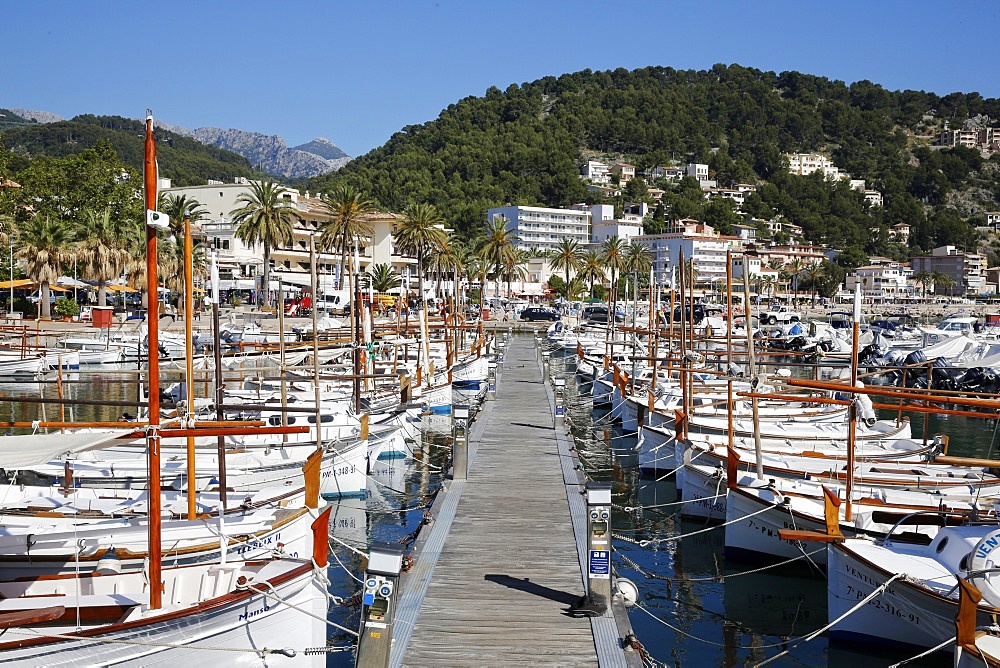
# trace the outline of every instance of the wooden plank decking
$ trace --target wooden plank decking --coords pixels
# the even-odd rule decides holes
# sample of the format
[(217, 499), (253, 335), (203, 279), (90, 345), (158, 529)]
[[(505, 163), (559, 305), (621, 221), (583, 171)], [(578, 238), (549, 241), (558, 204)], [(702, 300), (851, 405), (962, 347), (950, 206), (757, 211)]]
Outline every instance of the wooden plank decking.
[(422, 666), (459, 665), (626, 665), (611, 613), (595, 620), (572, 617), (566, 611), (584, 592), (578, 532), (584, 525), (585, 505), (568, 440), (553, 429), (549, 389), (544, 385), (530, 337), (515, 337), (508, 348), (496, 403), (490, 401), (471, 433), (468, 481), (451, 481), (436, 503), (437, 517), (419, 546), (414, 570), (403, 580), (390, 665)]

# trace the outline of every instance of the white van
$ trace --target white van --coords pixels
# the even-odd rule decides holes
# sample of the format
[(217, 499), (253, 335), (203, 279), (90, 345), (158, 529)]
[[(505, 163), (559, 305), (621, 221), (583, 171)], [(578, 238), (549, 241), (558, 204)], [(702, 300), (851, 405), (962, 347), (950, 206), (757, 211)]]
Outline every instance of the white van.
[(340, 315), (348, 313), (351, 301), (348, 290), (334, 290), (323, 293), (317, 301), (318, 312), (327, 312)]

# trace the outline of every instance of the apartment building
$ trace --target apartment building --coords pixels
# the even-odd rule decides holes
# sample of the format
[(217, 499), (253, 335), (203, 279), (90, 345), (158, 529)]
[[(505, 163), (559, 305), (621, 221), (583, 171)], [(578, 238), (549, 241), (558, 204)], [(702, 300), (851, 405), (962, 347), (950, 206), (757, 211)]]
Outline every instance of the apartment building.
[(788, 154), (787, 157), (789, 161), (789, 172), (796, 175), (802, 176), (806, 176), (815, 172), (821, 172), (825, 177), (835, 179), (849, 178), (847, 175), (840, 172), (839, 168), (833, 165), (832, 161), (825, 156), (818, 154)]
[(582, 245), (587, 244), (590, 238), (591, 213), (589, 209), (567, 209), (521, 206), (494, 207), (487, 211), (487, 220), (492, 221), (499, 216), (503, 216), (507, 219), (506, 229), (513, 231), (517, 238), (515, 244), (518, 248), (527, 249), (553, 250), (557, 249), (562, 239), (573, 239)]
[(951, 147), (960, 146), (975, 149), (980, 143), (979, 134), (979, 130), (945, 130), (938, 135), (934, 145)]
[[(257, 278), (263, 274), (263, 250), (258, 247), (247, 247), (236, 235), (236, 226), (230, 218), (240, 196), (252, 192), (250, 182), (242, 177), (231, 183), (212, 181), (205, 185), (162, 189), (163, 195), (184, 196), (198, 201), (206, 211), (206, 216), (199, 224), (201, 237), (218, 251), (217, 261), (220, 271), (220, 289), (248, 290), (258, 288)], [(310, 257), (310, 237), (318, 234), (329, 215), (320, 197), (289, 188), (283, 197), (294, 213), (292, 243), (271, 250), (271, 290), (276, 290), (279, 277), (287, 284), (302, 286), (309, 285), (311, 268)], [(359, 247), (359, 258), (362, 272), (373, 263), (391, 264), (401, 274), (416, 261), (399, 255), (393, 246), (393, 231), (402, 219), (400, 215), (374, 212), (365, 221), (373, 227), (374, 237)], [(340, 284), (340, 253), (317, 248), (317, 271), (322, 289), (333, 289)]]
[(727, 252), (742, 252), (742, 247), (740, 237), (719, 235), (711, 226), (692, 220), (683, 220), (673, 225), (667, 233), (652, 235), (641, 235), (633, 238), (631, 242), (647, 245), (653, 256), (653, 271), (662, 283), (666, 283), (681, 270), (679, 266), (682, 255), (685, 262), (693, 261), (696, 289), (711, 289), (725, 286)]
[(610, 168), (610, 172), (618, 177), (619, 184), (623, 185), (627, 183), (636, 176), (636, 170), (635, 166), (627, 163), (618, 162)]
[(845, 286), (848, 292), (853, 292), (856, 285), (862, 285), (862, 296), (875, 302), (883, 302), (901, 298), (909, 298), (914, 295), (915, 287), (908, 282), (909, 271), (901, 262), (887, 261), (883, 263), (874, 263), (867, 266), (858, 267), (845, 277)]
[(933, 249), (930, 255), (913, 257), (910, 262), (914, 275), (923, 271), (939, 272), (948, 276), (954, 283), (953, 287), (939, 284), (934, 285), (934, 294), (961, 295), (979, 295), (984, 288), (985, 284), (986, 261), (984, 256), (976, 253), (966, 253), (958, 251), (956, 247), (948, 245)]
[(908, 245), (909, 239), (911, 232), (911, 225), (904, 223), (899, 223), (892, 226), (889, 231), (889, 239), (904, 245)]
[[(652, 179), (680, 180), (684, 176), (686, 172), (685, 168), (668, 166), (655, 166), (647, 172), (648, 176)], [(706, 178), (707, 176), (707, 166), (706, 168)]]
[(598, 161), (591, 160), (587, 162), (582, 171), (582, 178), (586, 179), (595, 184), (606, 184), (610, 183), (609, 169), (608, 165)]

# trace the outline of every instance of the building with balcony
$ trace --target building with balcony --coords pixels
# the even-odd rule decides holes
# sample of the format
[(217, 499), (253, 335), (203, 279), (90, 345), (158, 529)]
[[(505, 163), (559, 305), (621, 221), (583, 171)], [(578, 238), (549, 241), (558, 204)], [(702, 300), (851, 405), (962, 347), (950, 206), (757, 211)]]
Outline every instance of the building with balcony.
[(592, 183), (597, 184), (610, 184), (609, 169), (608, 165), (598, 161), (591, 160), (586, 163), (583, 168), (581, 177), (588, 180)]
[(974, 296), (980, 294), (985, 287), (986, 282), (985, 273), (987, 267), (985, 257), (979, 254), (959, 252), (956, 247), (948, 245), (933, 249), (930, 255), (916, 256), (911, 259), (911, 265), (914, 275), (923, 272), (938, 272), (948, 276), (953, 284), (949, 286), (939, 282), (934, 285), (934, 295), (965, 295)]
[(856, 285), (861, 285), (863, 297), (870, 300), (874, 303), (880, 303), (903, 298), (912, 298), (915, 293), (915, 287), (908, 282), (909, 272), (905, 265), (891, 260), (887, 262), (858, 267), (852, 272), (848, 273), (845, 279), (845, 287), (848, 292), (853, 292)]
[(962, 146), (975, 149), (979, 144), (979, 131), (975, 130), (945, 130), (939, 134), (935, 141), (935, 145), (949, 147)]
[(515, 244), (518, 248), (527, 249), (553, 250), (557, 249), (562, 239), (574, 239), (581, 245), (589, 243), (590, 235), (591, 213), (589, 209), (566, 209), (520, 206), (490, 208), (487, 212), (487, 220), (492, 221), (501, 215), (507, 219), (506, 228), (516, 234), (517, 238)]
[(636, 176), (636, 169), (634, 165), (618, 162), (610, 168), (610, 172), (618, 177), (619, 184), (623, 185), (625, 184)]
[[(239, 196), (251, 193), (250, 182), (241, 178), (232, 183), (210, 182), (206, 185), (163, 189), (162, 194), (177, 196), (183, 195), (198, 201), (206, 211), (206, 216), (200, 223), (201, 234), (207, 243), (218, 252), (217, 260), (220, 272), (220, 289), (250, 290), (259, 288), (258, 279), (263, 273), (263, 248), (246, 246), (236, 235), (236, 226), (231, 219), (231, 213), (237, 206)], [(306, 286), (310, 285), (310, 237), (319, 234), (329, 215), (321, 199), (289, 188), (283, 197), (294, 212), (292, 243), (271, 250), (271, 290), (276, 290), (279, 278), (287, 285)], [(403, 217), (398, 215), (373, 212), (365, 220), (374, 230), (373, 238), (361, 244), (358, 250), (360, 270), (364, 271), (373, 263), (391, 264), (401, 276), (407, 267), (415, 264), (415, 260), (401, 256), (393, 247), (393, 231)], [(317, 271), (321, 291), (338, 288), (341, 282), (340, 252), (316, 248)]]
[(789, 172), (799, 176), (806, 176), (816, 172), (821, 172), (825, 177), (837, 180), (849, 177), (834, 166), (831, 160), (825, 156), (818, 154), (788, 154), (787, 157), (789, 161)]
[(643, 235), (632, 238), (632, 243), (647, 245), (653, 256), (653, 272), (663, 284), (669, 282), (680, 270), (679, 264), (683, 255), (684, 262), (692, 261), (694, 270), (695, 289), (710, 291), (725, 286), (727, 252), (741, 252), (741, 240), (736, 236), (721, 236), (710, 226), (691, 220), (685, 220), (674, 224), (667, 233), (654, 235)]

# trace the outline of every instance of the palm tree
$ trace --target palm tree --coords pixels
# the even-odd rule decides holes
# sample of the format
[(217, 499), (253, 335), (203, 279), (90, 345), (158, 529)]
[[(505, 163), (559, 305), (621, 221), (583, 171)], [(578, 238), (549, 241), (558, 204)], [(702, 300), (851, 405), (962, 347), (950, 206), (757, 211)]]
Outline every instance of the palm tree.
[(823, 278), (826, 274), (826, 267), (821, 261), (814, 261), (804, 266), (803, 271), (810, 282), (812, 294), (812, 306), (815, 307), (818, 290), (819, 279)]
[(385, 293), (401, 285), (402, 279), (389, 264), (384, 264), (380, 263), (369, 266), (366, 272), (371, 276), (372, 288), (375, 292), (381, 293)]
[(284, 197), (289, 191), (275, 182), (264, 180), (251, 183), (251, 191), (240, 195), (236, 200), (237, 208), (230, 212), (231, 219), (236, 226), (235, 235), (248, 246), (262, 245), (264, 262), (263, 281), (264, 304), (270, 305), (270, 258), (272, 250), (283, 244), (291, 244), (293, 240), (293, 224), (292, 220), (294, 213), (289, 201)]
[(126, 232), (121, 224), (112, 220), (110, 207), (99, 213), (91, 209), (85, 209), (82, 213), (77, 235), (80, 240), (77, 249), (77, 257), (84, 279), (97, 281), (98, 293), (98, 306), (107, 306), (107, 283), (120, 275), (129, 257)]
[(922, 298), (926, 301), (927, 289), (933, 282), (933, 272), (926, 270), (922, 270), (915, 273), (912, 278), (915, 283), (919, 283), (921, 285), (922, 293)]
[(767, 266), (770, 269), (776, 272), (775, 280), (772, 289), (772, 298), (776, 291), (781, 288), (781, 284), (785, 279), (787, 275), (784, 262), (778, 258), (773, 258), (768, 261)]
[(512, 229), (507, 228), (508, 221), (506, 217), (499, 215), (486, 223), (486, 233), (478, 252), (493, 268), (493, 273), (498, 285), (498, 292), (503, 267), (508, 264), (514, 255), (518, 238)]
[(478, 282), (480, 286), (479, 293), (479, 297), (480, 308), (482, 308), (484, 303), (484, 298), (486, 277), (489, 270), (489, 266), (485, 260), (476, 254), (469, 254), (464, 263), (464, 273), (470, 282)]
[(799, 275), (802, 273), (806, 266), (805, 260), (797, 256), (784, 267), (793, 282), (793, 298), (796, 303), (798, 299)]
[(570, 301), (575, 301), (585, 289), (586, 285), (580, 276), (574, 276), (566, 286), (566, 299)]
[(435, 292), (440, 294), (442, 281), (448, 276), (457, 271), (457, 267), (462, 263), (461, 255), (463, 250), (461, 240), (453, 234), (446, 233), (426, 262), (426, 267), (436, 278)]
[[(331, 194), (321, 194), (320, 198), (330, 218), (320, 225), (321, 234), (319, 240), (320, 249), (340, 250), (341, 254), (338, 273), (339, 277), (343, 277), (349, 249), (359, 244), (362, 239), (370, 239), (374, 234), (373, 229), (366, 219), (374, 210), (374, 205), (359, 191), (349, 185), (342, 185), (335, 188)], [(360, 272), (360, 266), (347, 271), (349, 293), (353, 295), (353, 272)], [(341, 278), (339, 287), (344, 286)]]
[[(182, 239), (167, 239), (160, 242), (157, 249), (158, 272), (163, 278), (164, 287), (181, 295), (179, 302), (183, 311), (187, 313), (187, 305), (184, 300), (185, 291), (184, 276), (184, 243)], [(209, 263), (205, 245), (195, 241), (192, 245), (192, 277), (206, 274)]]
[(588, 296), (593, 297), (593, 287), (595, 282), (602, 282), (606, 279), (600, 254), (595, 250), (588, 250), (584, 252), (581, 262), (582, 264), (578, 277), (582, 280), (587, 281), (589, 285)]
[(638, 243), (628, 245), (625, 255), (625, 270), (633, 274), (633, 302), (638, 302), (638, 288), (641, 277), (647, 275), (653, 264), (653, 256), (648, 246)]
[(575, 272), (579, 270), (581, 266), (582, 256), (582, 250), (578, 241), (574, 239), (567, 238), (563, 238), (550, 257), (550, 264), (555, 270), (563, 269), (565, 273), (565, 283), (568, 287), (570, 280), (570, 274), (571, 270)]
[(953, 294), (951, 289), (958, 284), (950, 275), (939, 271), (932, 272), (932, 281), (936, 294), (938, 285), (939, 286), (946, 289), (949, 295)]
[(611, 287), (612, 293), (609, 323), (613, 326), (616, 320), (618, 295), (617, 274), (626, 268), (625, 257), (627, 242), (616, 235), (613, 235), (605, 240), (602, 246), (601, 256), (605, 265), (611, 272)]
[(184, 225), (185, 219), (189, 219), (194, 224), (208, 216), (208, 212), (198, 200), (182, 195), (161, 194), (158, 203), (158, 210), (168, 215), (170, 228), (174, 237), (178, 239), (183, 239)]
[(51, 317), (50, 302), (50, 284), (55, 282), (60, 274), (62, 264), (72, 259), (73, 255), (71, 248), (72, 236), (72, 229), (69, 223), (60, 219), (43, 216), (35, 216), (21, 227), (18, 237), (20, 247), (16, 254), (17, 258), (26, 262), (26, 274), (28, 278), (40, 284), (39, 316), (45, 320)]
[(417, 262), (420, 297), (421, 304), (424, 299), (424, 258), (426, 252), (440, 246), (445, 238), (445, 233), (443, 229), (444, 219), (433, 204), (415, 204), (409, 208), (395, 235), (396, 244), (402, 252), (417, 256)]
[(529, 250), (515, 248), (512, 253), (510, 253), (506, 256), (501, 269), (502, 275), (507, 283), (507, 294), (511, 295), (511, 284), (514, 279), (524, 281), (527, 277), (527, 269), (523, 266), (531, 257)]

